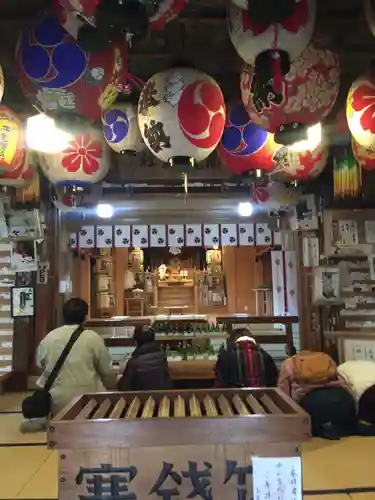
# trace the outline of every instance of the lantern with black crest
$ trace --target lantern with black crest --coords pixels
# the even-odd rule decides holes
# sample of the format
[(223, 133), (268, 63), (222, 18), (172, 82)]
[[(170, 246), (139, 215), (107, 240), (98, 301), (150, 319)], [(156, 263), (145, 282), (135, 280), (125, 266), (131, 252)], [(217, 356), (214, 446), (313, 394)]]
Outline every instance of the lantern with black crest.
[(228, 15), (228, 27), (231, 40), (238, 53), (243, 60), (254, 67), (254, 73), (259, 85), (270, 83), (276, 93), (280, 90), (283, 79), (290, 69), (291, 61), (301, 53), (309, 43), (314, 29), (316, 14), (316, 0), (249, 0), (234, 0), (234, 3), (230, 3)]

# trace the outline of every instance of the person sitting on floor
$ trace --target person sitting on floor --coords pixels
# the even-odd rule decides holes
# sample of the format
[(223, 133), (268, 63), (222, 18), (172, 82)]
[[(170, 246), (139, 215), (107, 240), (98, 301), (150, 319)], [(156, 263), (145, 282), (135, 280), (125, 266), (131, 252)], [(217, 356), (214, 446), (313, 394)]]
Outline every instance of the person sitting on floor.
[(342, 363), (338, 368), (339, 376), (347, 385), (357, 403), (358, 413), (358, 434), (365, 435), (375, 436), (375, 362), (363, 360), (352, 360)]
[(159, 343), (155, 341), (155, 335), (153, 329), (137, 326), (133, 336), (136, 346), (127, 364), (123, 374), (118, 382), (118, 389), (122, 391), (164, 390), (172, 389), (172, 384), (168, 369), (168, 364), (166, 356)]
[(216, 385), (222, 387), (255, 387), (276, 386), (277, 382), (278, 373), (276, 365), (272, 357), (264, 350), (258, 346), (249, 329), (244, 328), (242, 329), (236, 329), (231, 333), (226, 347), (222, 346), (219, 352), (216, 367)]
[(311, 417), (312, 435), (329, 439), (338, 439), (343, 436), (353, 434), (356, 430), (356, 409), (355, 402), (346, 384), (339, 378), (336, 364), (327, 354), (320, 352), (303, 351), (294, 356), (287, 358), (281, 366), (278, 384), (279, 388), (298, 403)]

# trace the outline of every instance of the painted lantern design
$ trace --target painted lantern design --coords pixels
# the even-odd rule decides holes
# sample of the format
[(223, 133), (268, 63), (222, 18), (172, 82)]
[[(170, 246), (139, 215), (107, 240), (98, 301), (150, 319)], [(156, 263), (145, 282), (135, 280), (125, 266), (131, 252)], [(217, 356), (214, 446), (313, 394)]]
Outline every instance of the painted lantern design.
[[(152, 30), (162, 30), (166, 24), (175, 18), (186, 6), (189, 0), (163, 0), (159, 2), (152, 2), (152, 7), (158, 6), (149, 18), (149, 28)], [(94, 26), (96, 25), (96, 11), (102, 0), (59, 0), (60, 4), (65, 8), (79, 13), (81, 17), (85, 19), (85, 21)]]
[(1, 65), (0, 68), (0, 103), (2, 99), (3, 98), (5, 82), (4, 81), (4, 76), (3, 71)]
[(353, 154), (359, 166), (365, 170), (370, 171), (375, 170), (375, 150), (364, 147), (360, 145), (353, 139), (352, 142), (352, 146)]
[(272, 171), (277, 165), (273, 157), (275, 152), (281, 147), (274, 142), (273, 135), (251, 122), (250, 117), (241, 103), (236, 103), (229, 106), (223, 135), (220, 143), (218, 147), (218, 154), (226, 167), (236, 173), (241, 174), (247, 171), (260, 169), (266, 172)]
[(103, 134), (108, 144), (116, 153), (129, 152), (137, 153), (144, 149), (144, 145), (138, 124), (137, 109), (133, 104), (127, 103), (116, 103), (108, 110), (103, 113), (102, 120)]
[(306, 47), (310, 41), (314, 29), (316, 14), (316, 0), (300, 0), (296, 2), (296, 7), (294, 13), (290, 17), (279, 23), (263, 24), (251, 20), (248, 13), (248, 4), (247, 0), (240, 0), (230, 4), (228, 18), (228, 27), (231, 40), (240, 57), (247, 63), (253, 65), (258, 55), (264, 52), (272, 50), (287, 52), (291, 60), (297, 57)]
[(277, 131), (282, 125), (295, 123), (314, 124), (321, 122), (331, 111), (338, 95), (340, 69), (338, 56), (331, 51), (316, 49), (313, 44), (309, 44), (302, 54), (292, 61), (290, 70), (282, 81), (280, 92), (275, 92), (271, 82), (261, 86), (257, 86), (254, 80), (254, 67), (246, 66), (241, 75), (241, 90), (243, 103), (254, 123), (271, 132)]
[(32, 155), (25, 149), (22, 154), (22, 161), (19, 167), (15, 169), (9, 171), (5, 169), (4, 170), (0, 169), (0, 185), (5, 186), (9, 186), (17, 188), (21, 188), (27, 186), (33, 179), (36, 173), (36, 166), (32, 162)]
[(18, 173), (22, 170), (25, 162), (25, 145), (22, 125), (15, 113), (10, 109), (3, 105), (0, 105), (0, 174), (4, 177)]
[(347, 119), (350, 132), (357, 143), (364, 148), (375, 150), (375, 75), (369, 74), (360, 77), (353, 83), (349, 91), (347, 99)]
[(209, 76), (197, 70), (190, 68), (174, 68), (155, 75), (149, 79), (141, 93), (138, 106), (138, 121), (141, 133), (146, 145), (154, 155), (164, 162), (172, 161), (176, 157), (192, 159), (198, 162), (204, 160), (217, 146), (223, 133), (225, 121), (225, 107), (223, 95), (217, 83)]
[(311, 151), (294, 151), (293, 149), (286, 147), (281, 148), (275, 155), (278, 165), (276, 170), (282, 177), (294, 180), (303, 181), (313, 180), (321, 174), (325, 168), (328, 159), (329, 151), (329, 147), (325, 144), (322, 143), (313, 150)]
[(75, 41), (59, 23), (56, 17), (46, 16), (31, 29), (23, 34), (18, 43), (16, 51), (16, 60), (19, 72), (19, 78), (23, 91), (33, 105), (46, 112), (79, 114), (90, 120), (99, 118), (103, 110), (111, 106), (118, 95), (118, 90), (124, 75), (124, 50), (120, 45), (112, 44), (104, 51), (92, 53), (87, 53), (80, 48)]
[(102, 180), (106, 175), (109, 169), (110, 161), (109, 149), (100, 130), (89, 128), (85, 133), (73, 136), (68, 148), (59, 153), (53, 154), (40, 154), (41, 166), (44, 173), (51, 183), (58, 186), (84, 186), (96, 183)]

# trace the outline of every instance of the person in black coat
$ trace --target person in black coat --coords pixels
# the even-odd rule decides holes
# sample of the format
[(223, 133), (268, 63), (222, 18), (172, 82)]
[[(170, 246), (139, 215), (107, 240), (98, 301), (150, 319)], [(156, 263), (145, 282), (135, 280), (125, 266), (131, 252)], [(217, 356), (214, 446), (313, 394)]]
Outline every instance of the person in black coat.
[(278, 371), (272, 356), (260, 347), (252, 336), (250, 330), (244, 328), (234, 330), (228, 340), (227, 346), (220, 349), (216, 366), (216, 385), (222, 387), (277, 387)]
[(123, 391), (163, 390), (172, 389), (172, 383), (168, 369), (168, 363), (164, 352), (155, 340), (155, 335), (152, 329), (138, 326), (135, 330), (133, 337), (136, 343), (136, 347), (129, 360), (122, 376), (118, 382), (118, 390)]

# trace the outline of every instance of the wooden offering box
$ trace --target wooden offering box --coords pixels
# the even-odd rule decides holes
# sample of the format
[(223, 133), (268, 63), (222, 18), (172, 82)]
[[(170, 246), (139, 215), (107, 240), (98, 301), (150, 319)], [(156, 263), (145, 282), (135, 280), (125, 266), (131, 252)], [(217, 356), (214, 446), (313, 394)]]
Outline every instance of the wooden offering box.
[(209, 500), (252, 499), (254, 486), (254, 500), (276, 499), (282, 488), (288, 500), (298, 500), (302, 498), (300, 443), (310, 437), (310, 423), (308, 415), (296, 404), (277, 389), (225, 389), (154, 392), (87, 394), (77, 399), (52, 420), (48, 435), (49, 447), (60, 451), (60, 476), (59, 499), (64, 500), (140, 500), (161, 498), (168, 500), (190, 498)]

